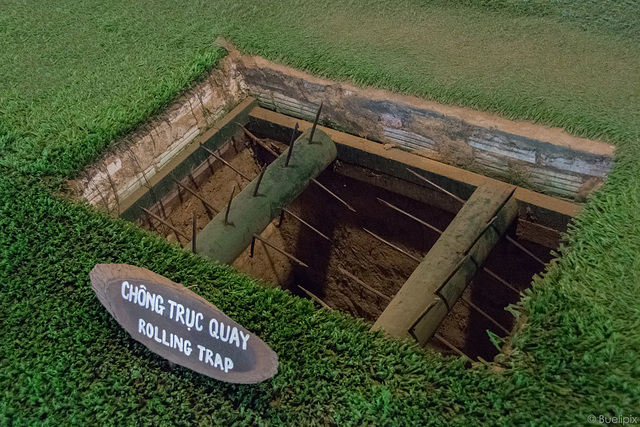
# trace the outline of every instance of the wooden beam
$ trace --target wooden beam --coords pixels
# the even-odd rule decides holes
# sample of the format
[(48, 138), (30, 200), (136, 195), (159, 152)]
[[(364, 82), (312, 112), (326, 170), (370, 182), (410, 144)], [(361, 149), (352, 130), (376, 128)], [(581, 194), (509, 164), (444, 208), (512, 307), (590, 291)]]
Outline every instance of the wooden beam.
[(485, 185), (476, 190), (397, 294), (373, 326), (373, 330), (384, 330), (392, 335), (400, 337), (414, 336), (421, 344), (425, 344), (433, 335), (451, 308), (462, 294), (494, 246), (517, 216), (517, 204), (513, 196), (513, 186), (503, 185)]

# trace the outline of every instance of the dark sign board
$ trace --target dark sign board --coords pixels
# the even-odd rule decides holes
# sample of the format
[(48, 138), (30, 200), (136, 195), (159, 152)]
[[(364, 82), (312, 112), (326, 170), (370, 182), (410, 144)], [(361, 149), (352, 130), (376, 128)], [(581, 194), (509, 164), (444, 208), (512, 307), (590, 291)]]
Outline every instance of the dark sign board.
[(278, 364), (277, 355), (264, 342), (228, 317), (212, 304), (188, 289), (146, 269), (122, 264), (97, 264), (90, 274), (92, 286), (100, 301), (120, 325), (135, 339), (157, 354), (173, 362), (215, 379), (235, 383), (256, 383), (276, 375)]

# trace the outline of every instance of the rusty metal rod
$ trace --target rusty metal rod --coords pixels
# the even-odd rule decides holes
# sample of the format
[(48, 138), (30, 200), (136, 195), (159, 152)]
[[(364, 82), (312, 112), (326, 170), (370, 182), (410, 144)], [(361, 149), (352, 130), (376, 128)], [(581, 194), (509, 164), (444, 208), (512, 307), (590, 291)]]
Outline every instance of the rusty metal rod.
[(492, 271), (486, 267), (482, 267), (483, 271), (485, 272), (512, 291), (518, 295), (520, 295), (520, 291), (518, 290), (512, 285)]
[(332, 310), (332, 308), (318, 297), (303, 287), (299, 285), (297, 286), (304, 292), (312, 299), (318, 303), (323, 307), (327, 309)]
[(196, 251), (196, 247), (197, 229), (197, 221), (196, 212), (194, 209), (192, 219), (192, 251), (195, 255)]
[(232, 165), (221, 156), (217, 154), (213, 151), (208, 148), (201, 143), (200, 146), (202, 148), (215, 158), (220, 161), (231, 169), (244, 179), (248, 181), (249, 181), (253, 180)]
[(269, 247), (275, 250), (301, 266), (306, 267), (304, 268), (309, 268), (309, 266), (294, 256), (275, 246), (267, 241), (267, 240), (256, 234), (254, 234), (253, 237), (258, 240), (259, 240), (264, 244)]
[(235, 186), (234, 186), (226, 209), (224, 221), (225, 225), (229, 225), (228, 219), (229, 217), (230, 209), (233, 198), (235, 191)]
[[(395, 206), (390, 203), (378, 198), (378, 201), (395, 210), (401, 213), (423, 225), (439, 233), (439, 234), (443, 234), (443, 232), (430, 224), (418, 218)], [(514, 286), (510, 284), (495, 273), (486, 267), (482, 267), (483, 271), (484, 271), (499, 282), (507, 287), (518, 295), (521, 293)]]
[[(330, 238), (307, 222), (300, 217), (289, 210), (283, 207), (282, 212), (285, 212), (290, 215), (297, 220), (322, 237), (330, 242), (333, 242)], [(280, 223), (281, 225), (281, 220)]]
[(172, 225), (167, 222), (160, 217), (154, 214), (148, 210), (142, 207), (139, 207), (150, 216), (169, 228), (178, 236), (178, 235), (183, 237), (188, 240), (188, 236), (185, 235), (177, 229)]
[[(176, 234), (176, 239), (178, 243), (182, 248), (182, 240), (181, 242), (180, 236), (177, 232)], [(171, 226), (175, 226), (172, 220), (173, 219), (168, 219)], [(185, 236), (183, 235), (182, 235), (183, 237)]]
[(311, 144), (313, 143), (313, 139), (321, 111), (323, 106), (323, 102), (321, 102), (321, 103), (318, 110), (313, 124), (311, 129), (309, 138), (308, 143)]
[(396, 206), (382, 199), (378, 198), (377, 199), (379, 202), (403, 214), (408, 217), (429, 228), (439, 234), (443, 234), (443, 231), (432, 225), (418, 218)]
[(461, 203), (463, 204), (467, 203), (463, 199), (448, 191), (442, 187), (436, 184), (430, 180), (414, 171), (408, 168), (406, 168), (409, 172), (413, 174), (417, 177), (426, 182), (432, 186), (450, 196)]
[(366, 289), (378, 296), (388, 301), (391, 301), (392, 297), (386, 295), (370, 286), (354, 275), (340, 267), (337, 268), (341, 273), (354, 281)]
[(344, 205), (351, 211), (355, 213), (357, 211), (352, 207), (345, 201), (322, 184), (318, 181), (312, 177), (311, 181), (317, 185), (337, 200)]
[(190, 181), (196, 190), (199, 190), (199, 186), (193, 176), (192, 172), (191, 171), (188, 175), (188, 177)]
[(546, 266), (545, 262), (543, 261), (538, 257), (523, 246), (510, 236), (506, 235), (506, 240), (518, 248), (530, 257), (536, 261), (544, 267), (545, 266)]
[[(515, 246), (543, 266), (547, 264), (538, 257), (516, 241), (511, 237), (507, 235), (505, 239)], [(463, 199), (453, 194), (429, 180), (423, 176), (408, 168), (406, 169), (416, 176), (425, 181), (446, 194), (447, 194), (461, 203), (464, 204), (465, 202)], [(517, 189), (515, 186), (507, 200), (511, 198)]]
[(258, 196), (258, 193), (260, 185), (266, 170), (266, 166), (263, 166), (259, 175), (258, 178), (253, 194), (253, 198), (254, 197)]
[(441, 342), (447, 347), (462, 357), (471, 360), (473, 360), (463, 352), (448, 341), (441, 335), (438, 333), (434, 333), (434, 337)]
[(253, 141), (257, 143), (261, 146), (266, 150), (276, 157), (280, 155), (277, 153), (272, 149), (263, 141), (254, 135), (249, 131), (240, 123), (236, 122), (243, 130), (245, 134), (249, 136)]
[(210, 209), (217, 214), (220, 211), (214, 207), (195, 191), (191, 189), (172, 176), (170, 176), (170, 179), (182, 188), (184, 189), (198, 199), (204, 204), (206, 208)]
[(285, 163), (285, 167), (289, 166), (290, 159), (293, 151), (294, 145), (298, 131), (299, 126), (297, 122), (296, 124), (290, 140), (289, 149)]
[(252, 237), (252, 239), (250, 249), (250, 253), (249, 257), (252, 258), (254, 257), (255, 245), (255, 237)]
[(505, 328), (488, 314), (485, 312), (479, 307), (469, 300), (466, 296), (462, 296), (461, 299), (472, 308), (475, 310), (501, 330), (506, 334), (508, 335), (509, 331)]
[(395, 245), (391, 243), (379, 236), (365, 228), (363, 228), (364, 231), (369, 234), (376, 239), (392, 248), (401, 253), (412, 259), (418, 263), (420, 263), (421, 259), (409, 253)]

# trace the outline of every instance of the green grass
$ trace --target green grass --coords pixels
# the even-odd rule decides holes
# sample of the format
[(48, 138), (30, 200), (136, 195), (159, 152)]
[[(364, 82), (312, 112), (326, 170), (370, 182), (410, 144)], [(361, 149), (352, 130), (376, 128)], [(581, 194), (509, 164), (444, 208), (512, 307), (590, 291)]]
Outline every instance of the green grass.
[[(400, 0), (304, 2), (300, 1), (93, 2), (65, 0), (57, 3), (8, 1), (0, 5), (0, 381), (0, 425), (9, 424), (203, 424), (460, 424), (584, 424), (588, 414), (640, 415), (640, 216), (640, 98), (640, 62), (636, 2), (471, 0), (461, 3)], [(592, 197), (572, 228), (560, 258), (524, 299), (518, 312), (525, 327), (515, 334), (496, 370), (478, 366), (466, 371), (460, 362), (367, 332), (364, 323), (339, 313), (315, 310), (310, 303), (277, 289), (268, 289), (229, 269), (213, 265), (128, 224), (57, 196), (54, 191), (123, 135), (162, 108), (218, 61), (223, 53), (212, 42), (222, 34), (244, 49), (315, 73), (417, 95), (442, 102), (474, 107), (567, 129), (575, 134), (602, 138), (618, 145), (616, 165), (604, 188)], [(280, 373), (271, 380), (250, 387), (220, 383), (181, 368), (174, 369), (130, 338), (102, 308), (90, 289), (88, 274), (96, 263), (123, 262), (144, 267), (190, 286), (267, 342), (280, 355)]]
[(561, 22), (571, 23), (577, 27), (586, 30), (613, 34), (637, 41), (640, 37), (640, 3), (633, 0), (423, 0), (422, 2), (428, 5), (438, 4), (454, 7), (470, 7), (502, 13), (511, 13), (515, 15), (552, 17)]
[(158, 2), (111, 2), (100, 5), (80, 0), (67, 0), (57, 8), (46, 2), (4, 4), (0, 16), (0, 37), (5, 45), (0, 54), (0, 129), (14, 138), (0, 138), (1, 164), (31, 173), (71, 176), (105, 150), (106, 146), (168, 103), (180, 90), (217, 62), (222, 52), (213, 43), (220, 34), (228, 37), (246, 51), (260, 54), (319, 74), (414, 94), (438, 101), (498, 112), (505, 116), (559, 126), (577, 134), (616, 142), (640, 138), (638, 119), (640, 76), (640, 44), (608, 32), (589, 33), (552, 17), (522, 14), (507, 16), (478, 8), (448, 7), (409, 0), (366, 2), (278, 2), (269, 0), (254, 4), (234, 1), (175, 3), (169, 0)]

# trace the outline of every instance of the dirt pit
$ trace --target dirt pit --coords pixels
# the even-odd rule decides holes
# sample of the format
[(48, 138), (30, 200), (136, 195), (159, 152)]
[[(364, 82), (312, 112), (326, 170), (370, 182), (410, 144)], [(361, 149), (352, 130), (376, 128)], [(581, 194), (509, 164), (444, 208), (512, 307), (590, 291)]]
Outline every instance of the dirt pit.
[[(260, 241), (255, 242), (253, 256), (249, 247), (233, 264), (237, 269), (274, 286), (280, 286), (308, 299), (310, 293), (329, 307), (374, 322), (411, 274), (438, 238), (439, 234), (381, 203), (379, 198), (444, 231), (455, 215), (414, 200), (339, 174), (329, 168), (316, 179), (354, 208), (355, 213), (313, 182), (287, 209), (311, 225), (318, 233), (288, 213), (273, 221), (261, 236), (272, 245), (283, 250), (309, 266), (304, 268)], [(506, 336), (513, 326), (514, 318), (505, 308), (521, 299), (518, 294), (485, 272), (480, 272), (455, 305), (437, 333), (449, 343), (474, 360), (480, 357), (490, 361), (498, 351), (489, 338), (487, 330), (501, 337)], [(236, 193), (248, 183), (232, 167), (253, 180), (259, 173), (261, 166), (274, 159), (266, 149), (238, 135), (220, 151), (231, 167), (211, 157), (208, 164), (209, 172), (184, 183), (194, 189), (218, 211), (224, 211), (234, 188)], [(485, 266), (520, 291), (530, 286), (532, 276), (542, 270), (541, 265), (503, 239), (493, 250)], [(196, 213), (198, 232), (215, 214), (199, 200), (181, 189), (172, 200), (163, 202), (163, 208), (170, 221), (184, 236), (180, 238), (182, 245), (192, 232), (192, 216)], [(549, 249), (517, 239), (515, 225), (509, 234), (546, 262), (550, 259)], [(454, 350), (435, 338), (427, 345), (444, 353), (455, 354)], [(273, 149), (280, 153), (286, 147), (277, 141), (264, 140)], [(176, 239), (176, 234), (155, 224), (159, 232), (167, 233), (170, 240)], [(382, 242), (379, 237), (398, 248), (394, 248)]]

